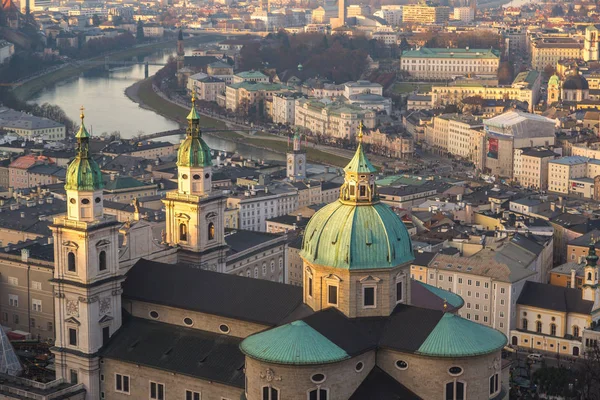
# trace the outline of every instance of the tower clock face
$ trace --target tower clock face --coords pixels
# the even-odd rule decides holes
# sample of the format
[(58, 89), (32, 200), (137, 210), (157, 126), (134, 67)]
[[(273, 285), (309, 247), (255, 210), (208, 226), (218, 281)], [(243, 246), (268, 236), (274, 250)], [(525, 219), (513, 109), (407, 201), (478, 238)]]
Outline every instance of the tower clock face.
[(291, 164), (293, 163), (293, 161), (290, 157), (290, 159), (288, 159), (288, 163)]
[(303, 162), (303, 160), (301, 159), (297, 162), (300, 164), (304, 163)]

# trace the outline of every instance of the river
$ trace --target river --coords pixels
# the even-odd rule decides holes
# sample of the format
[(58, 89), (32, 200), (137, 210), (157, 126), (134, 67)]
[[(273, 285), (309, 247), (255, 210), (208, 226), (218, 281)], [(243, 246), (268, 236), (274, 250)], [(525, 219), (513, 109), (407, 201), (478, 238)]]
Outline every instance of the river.
[[(48, 87), (30, 99), (31, 102), (56, 104), (62, 108), (71, 119), (78, 120), (81, 106), (85, 107), (86, 125), (93, 135), (118, 131), (122, 138), (130, 138), (137, 135), (170, 130), (178, 128), (178, 124), (152, 111), (140, 107), (125, 95), (125, 90), (137, 81), (144, 79), (144, 65), (135, 65), (130, 67), (120, 68), (109, 72), (103, 71), (88, 71), (81, 75)], [(280, 154), (247, 146), (241, 146), (237, 143), (211, 136), (205, 135), (205, 139), (210, 148), (232, 152), (237, 152), (245, 158), (283, 160), (284, 156)], [(145, 58), (149, 61), (165, 63), (170, 56), (174, 54), (174, 48), (155, 52)], [(149, 74), (153, 74), (162, 66), (155, 66), (149, 65)], [(179, 137), (169, 137), (164, 139), (174, 142), (179, 141)], [(193, 48), (186, 48), (186, 53), (190, 53)]]

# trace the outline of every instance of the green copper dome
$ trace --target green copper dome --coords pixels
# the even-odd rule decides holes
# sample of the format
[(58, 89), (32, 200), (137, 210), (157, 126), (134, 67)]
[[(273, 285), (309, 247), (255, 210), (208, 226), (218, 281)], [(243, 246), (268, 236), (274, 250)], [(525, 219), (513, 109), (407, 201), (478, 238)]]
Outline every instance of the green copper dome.
[(93, 191), (101, 190), (103, 186), (102, 174), (99, 165), (89, 156), (89, 141), (91, 136), (88, 132), (84, 124), (84, 116), (82, 108), (81, 119), (81, 126), (75, 137), (77, 138), (78, 145), (76, 158), (72, 160), (67, 169), (65, 188), (66, 190)]
[(432, 331), (416, 352), (418, 354), (437, 357), (463, 357), (487, 354), (497, 351), (505, 346), (507, 342), (507, 338), (499, 331), (465, 319), (457, 315), (449, 313), (445, 313)]
[(303, 321), (300, 320), (250, 336), (241, 342), (240, 347), (242, 352), (250, 357), (261, 361), (278, 364), (299, 365), (325, 364), (342, 361), (351, 358), (345, 351)]
[(555, 85), (555, 86), (559, 86), (560, 82), (559, 77), (555, 74), (553, 75), (552, 75), (548, 82), (548, 86)]
[(187, 135), (185, 140), (181, 144), (178, 150), (177, 166), (192, 167), (203, 167), (212, 166), (212, 159), (211, 150), (201, 137), (201, 132), (199, 126), (200, 117), (195, 107), (195, 99), (193, 96), (192, 101), (192, 108), (187, 117), (188, 123)]
[(362, 123), (358, 137), (359, 145), (353, 158), (344, 169), (346, 173), (345, 181), (340, 191), (340, 199), (326, 206), (313, 215), (306, 227), (301, 255), (306, 261), (319, 265), (347, 269), (373, 269), (392, 268), (414, 259), (411, 240), (407, 230), (400, 218), (386, 205), (379, 202), (374, 177), (375, 168), (366, 157), (362, 147)]
[(315, 264), (345, 269), (372, 269), (391, 268), (410, 261), (414, 259), (411, 240), (406, 227), (400, 219), (387, 205), (380, 203), (369, 205), (358, 205), (350, 204), (341, 200), (337, 200), (318, 211), (311, 219), (307, 225), (301, 255), (308, 261)]

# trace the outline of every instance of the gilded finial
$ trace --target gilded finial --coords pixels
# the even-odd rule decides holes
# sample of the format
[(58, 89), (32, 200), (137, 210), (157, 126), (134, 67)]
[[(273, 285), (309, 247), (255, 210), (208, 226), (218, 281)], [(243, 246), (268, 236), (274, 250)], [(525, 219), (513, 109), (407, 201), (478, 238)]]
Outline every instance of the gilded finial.
[(363, 124), (361, 120), (359, 123), (358, 129), (359, 127), (359, 131), (357, 136), (358, 140), (359, 143), (362, 144), (363, 136)]
[(83, 106), (81, 106), (80, 109), (80, 118), (82, 121), (83, 122), (85, 116), (84, 115), (84, 110), (85, 110)]
[(195, 106), (195, 101), (196, 101), (195, 97), (195, 93), (192, 93), (192, 96), (191, 101), (193, 106)]
[(446, 299), (444, 299), (443, 305), (443, 309), (445, 313), (446, 312), (448, 307), (448, 304)]

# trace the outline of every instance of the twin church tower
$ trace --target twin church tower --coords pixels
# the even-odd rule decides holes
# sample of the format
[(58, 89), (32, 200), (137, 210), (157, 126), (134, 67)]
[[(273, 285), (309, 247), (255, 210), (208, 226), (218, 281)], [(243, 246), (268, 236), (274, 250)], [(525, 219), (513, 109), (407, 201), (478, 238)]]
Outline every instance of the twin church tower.
[[(54, 239), (55, 267), (52, 282), (54, 287), (56, 340), (52, 351), (55, 355), (56, 377), (72, 383), (83, 383), (87, 391), (86, 399), (100, 399), (100, 349), (121, 326), (121, 289), (125, 271), (119, 268), (119, 241), (118, 232), (121, 224), (103, 212), (103, 181), (99, 166), (91, 156), (89, 149), (90, 135), (85, 126), (82, 108), (81, 126), (77, 134), (77, 153), (75, 159), (69, 164), (66, 177), (67, 214), (54, 219), (51, 227)], [(196, 265), (209, 270), (224, 272), (226, 251), (224, 236), (224, 212), (227, 198), (211, 191), (212, 169), (210, 149), (201, 137), (200, 120), (194, 101), (188, 119), (186, 137), (178, 150), (178, 190), (168, 193), (163, 201), (166, 209), (166, 243), (180, 246), (179, 261)]]

